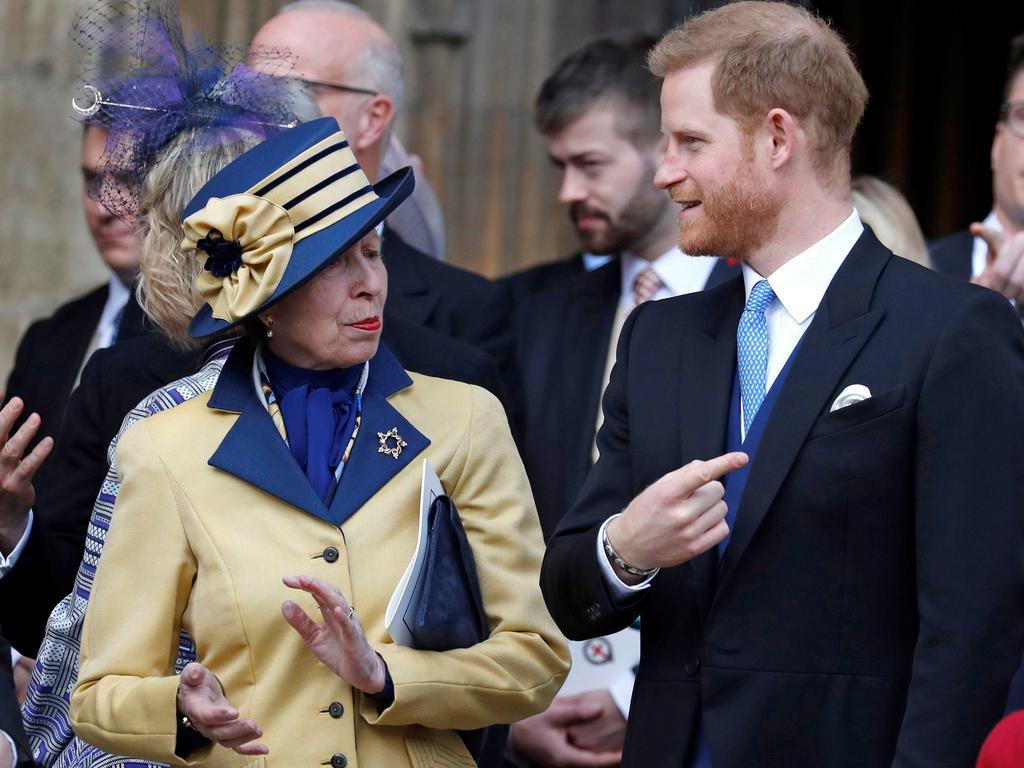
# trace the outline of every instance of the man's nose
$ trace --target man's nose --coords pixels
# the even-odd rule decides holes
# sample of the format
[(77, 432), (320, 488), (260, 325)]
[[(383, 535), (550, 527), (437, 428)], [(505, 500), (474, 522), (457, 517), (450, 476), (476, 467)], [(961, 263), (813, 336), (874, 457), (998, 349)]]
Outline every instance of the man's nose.
[(686, 179), (686, 174), (684, 169), (677, 156), (671, 150), (666, 152), (656, 170), (654, 177), (654, 182), (655, 186), (661, 189), (667, 189), (676, 184), (680, 183)]
[(563, 171), (562, 180), (559, 192), (559, 202), (563, 204), (570, 204), (583, 201), (587, 196), (587, 189), (581, 174), (573, 169), (568, 168)]

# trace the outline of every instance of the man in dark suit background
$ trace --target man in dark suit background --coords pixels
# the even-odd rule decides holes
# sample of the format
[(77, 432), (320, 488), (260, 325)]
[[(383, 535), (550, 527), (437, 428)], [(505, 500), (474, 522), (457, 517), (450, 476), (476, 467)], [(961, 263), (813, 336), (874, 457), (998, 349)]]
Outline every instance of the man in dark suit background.
[(1024, 33), (1012, 40), (1002, 103), (991, 150), (991, 162), (993, 182), (993, 209), (983, 221), (971, 223), (969, 229), (957, 232), (930, 244), (929, 251), (935, 268), (940, 272), (996, 290), (1015, 302), (1020, 309), (1024, 304)]
[(701, 14), (665, 36), (651, 56), (652, 70), (662, 78), (662, 118), (669, 145), (656, 179), (678, 205), (681, 248), (743, 260), (743, 278), (697, 294), (642, 305), (626, 320), (605, 399), (598, 460), (573, 508), (549, 542), (541, 584), (552, 615), (570, 638), (612, 633), (641, 618), (642, 649), (624, 749), (624, 766), (744, 768), (972, 766), (984, 737), (998, 719), (1022, 647), (1022, 547), (1024, 336), (1012, 309), (994, 292), (951, 281), (892, 255), (859, 221), (850, 198), (850, 145), (868, 93), (839, 35), (802, 8), (779, 3), (741, 2)]
[[(545, 534), (549, 536), (572, 504), (593, 461), (595, 435), (600, 414), (600, 395), (607, 380), (616, 340), (624, 318), (638, 302), (697, 291), (738, 271), (723, 260), (689, 257), (676, 247), (675, 209), (652, 182), (661, 155), (659, 84), (645, 67), (645, 55), (655, 41), (647, 37), (596, 40), (567, 56), (544, 82), (536, 100), (535, 122), (546, 141), (550, 159), (561, 175), (559, 202), (567, 207), (586, 257), (613, 257), (607, 265), (557, 282), (523, 300), (518, 313), (519, 362), (527, 408), (523, 452)], [(576, 694), (559, 698), (547, 712), (513, 726), (514, 747), (537, 765), (593, 765), (596, 759), (614, 763), (621, 748), (632, 685), (637, 639), (635, 629), (606, 640), (617, 657), (634, 656), (624, 666), (589, 663), (582, 646), (574, 648), (575, 667), (566, 688)], [(549, 277), (574, 266), (578, 257), (545, 268)]]
[(46, 434), (55, 434), (59, 427), (65, 405), (91, 352), (110, 345), (118, 334), (121, 317), (134, 283), (139, 257), (139, 242), (130, 222), (117, 217), (89, 194), (90, 184), (96, 176), (107, 138), (106, 129), (88, 124), (83, 128), (81, 168), (83, 179), (82, 202), (85, 221), (98, 253), (110, 273), (107, 283), (59, 307), (51, 317), (32, 323), (20, 341), (4, 395), (6, 400), (16, 396), (25, 399), (30, 410), (39, 414)]
[[(110, 271), (108, 283), (60, 307), (51, 317), (32, 323), (20, 341), (4, 395), (6, 404), (17, 411), (11, 430), (13, 434), (29, 422), (25, 453), (41, 446), (47, 454), (53, 441), (42, 442), (43, 435), (55, 436), (60, 428), (67, 402), (92, 351), (109, 346), (117, 339), (142, 333), (142, 316), (137, 307), (131, 313), (125, 308), (134, 302), (130, 296), (139, 260), (139, 240), (130, 223), (114, 215), (90, 194), (90, 185), (98, 173), (108, 131), (96, 125), (85, 125), (82, 135), (83, 210), (87, 226), (100, 256)], [(24, 548), (31, 525), (31, 512), (22, 523), (13, 527), (0, 520), (0, 571), (9, 566), (8, 559)], [(52, 479), (48, 466), (40, 460), (37, 482), (45, 484)]]

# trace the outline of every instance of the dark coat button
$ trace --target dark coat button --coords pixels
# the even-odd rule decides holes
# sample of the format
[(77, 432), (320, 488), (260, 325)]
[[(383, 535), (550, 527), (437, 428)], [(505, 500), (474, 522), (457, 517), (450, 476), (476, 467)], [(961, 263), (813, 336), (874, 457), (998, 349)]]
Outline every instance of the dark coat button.
[(344, 713), (344, 706), (339, 702), (334, 702), (330, 704), (328, 711), (331, 717), (336, 718), (341, 718)]
[(333, 563), (337, 561), (339, 557), (339, 552), (337, 548), (331, 546), (324, 549), (322, 554), (325, 561), (329, 563)]
[(346, 768), (347, 764), (347, 757), (343, 754), (339, 753), (335, 753), (332, 757), (330, 763), (333, 768)]
[(690, 661), (686, 663), (684, 669), (687, 675), (691, 676), (695, 676), (699, 671), (701, 666), (701, 662), (699, 658), (695, 658)]

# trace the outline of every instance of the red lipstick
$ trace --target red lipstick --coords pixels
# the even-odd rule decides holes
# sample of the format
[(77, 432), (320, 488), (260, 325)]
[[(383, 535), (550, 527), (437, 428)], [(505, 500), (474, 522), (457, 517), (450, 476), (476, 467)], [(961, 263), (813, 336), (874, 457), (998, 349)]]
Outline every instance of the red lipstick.
[(379, 317), (375, 316), (371, 316), (349, 324), (350, 327), (353, 327), (363, 331), (372, 332), (380, 330), (381, 326), (381, 321)]

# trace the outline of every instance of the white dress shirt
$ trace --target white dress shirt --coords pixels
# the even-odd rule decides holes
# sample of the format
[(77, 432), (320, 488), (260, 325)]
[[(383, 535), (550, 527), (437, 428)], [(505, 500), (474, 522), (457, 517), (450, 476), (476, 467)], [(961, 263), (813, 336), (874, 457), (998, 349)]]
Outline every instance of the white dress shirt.
[[(767, 278), (775, 294), (776, 298), (765, 312), (769, 335), (769, 349), (765, 387), (770, 389), (804, 333), (810, 325), (831, 281), (865, 228), (855, 209), (843, 223), (825, 237), (788, 261)], [(639, 585), (628, 585), (621, 581), (603, 552), (604, 529), (614, 516), (603, 524), (598, 537), (598, 561), (605, 579), (614, 596), (624, 599), (634, 592), (647, 588), (654, 574)], [(763, 278), (746, 263), (742, 267), (746, 299), (748, 299), (754, 285)]]
[(620, 257), (621, 283), (620, 306), (627, 312), (633, 308), (634, 296), (634, 284), (637, 278), (647, 267), (651, 267), (664, 285), (652, 296), (652, 300), (663, 299), (703, 290), (717, 261), (715, 257), (692, 257), (684, 254), (678, 247), (674, 247), (652, 262), (626, 252)]
[(130, 291), (116, 275), (112, 274), (108, 284), (108, 296), (96, 330), (95, 338), (97, 343), (94, 349), (101, 349), (109, 347), (113, 343), (119, 322), (130, 297)]

